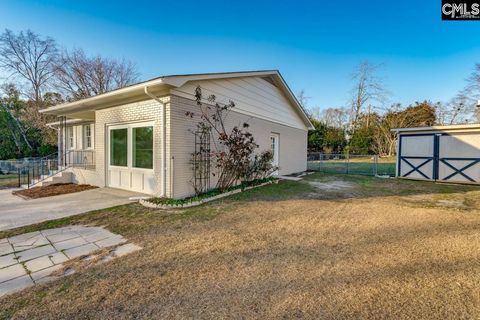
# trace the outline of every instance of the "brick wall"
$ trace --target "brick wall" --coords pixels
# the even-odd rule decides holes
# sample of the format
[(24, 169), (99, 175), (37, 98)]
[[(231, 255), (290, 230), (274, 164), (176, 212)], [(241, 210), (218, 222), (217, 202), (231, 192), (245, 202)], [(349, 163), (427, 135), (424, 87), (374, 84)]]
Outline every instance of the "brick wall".
[[(96, 111), (95, 133), (96, 166), (97, 186), (107, 186), (106, 159), (107, 135), (107, 129), (109, 125), (124, 124), (135, 122), (154, 121), (154, 159), (153, 164), (156, 186), (155, 195), (162, 195), (161, 170), (161, 164), (162, 114), (161, 104), (154, 100), (149, 100), (138, 102)], [(161, 100), (168, 105), (169, 98), (164, 96)]]

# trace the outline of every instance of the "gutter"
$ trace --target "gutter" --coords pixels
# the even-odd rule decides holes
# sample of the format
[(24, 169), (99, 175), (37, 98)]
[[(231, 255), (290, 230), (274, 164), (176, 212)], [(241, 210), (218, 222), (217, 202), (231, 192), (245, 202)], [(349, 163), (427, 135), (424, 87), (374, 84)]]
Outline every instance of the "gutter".
[(161, 163), (162, 171), (161, 169), (162, 189), (162, 193), (165, 198), (167, 193), (166, 190), (167, 181), (166, 176), (167, 171), (166, 164), (166, 104), (159, 98), (148, 91), (148, 86), (144, 86), (144, 93), (151, 98), (158, 102), (162, 107), (162, 139), (161, 143), (162, 153)]

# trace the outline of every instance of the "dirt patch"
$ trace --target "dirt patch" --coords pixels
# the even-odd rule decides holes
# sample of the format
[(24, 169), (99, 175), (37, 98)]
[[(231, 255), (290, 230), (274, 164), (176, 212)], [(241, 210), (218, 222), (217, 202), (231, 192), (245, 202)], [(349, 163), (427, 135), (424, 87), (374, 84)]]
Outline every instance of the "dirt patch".
[(29, 199), (33, 199), (54, 196), (59, 195), (79, 192), (83, 191), (98, 188), (90, 185), (83, 184), (63, 183), (53, 184), (48, 186), (36, 187), (29, 189), (14, 191), (13, 194)]
[(339, 180), (335, 180), (335, 181), (322, 182), (316, 181), (310, 181), (309, 184), (321, 190), (326, 191), (339, 191), (347, 189), (351, 189), (354, 187), (351, 183), (344, 181)]
[(429, 194), (413, 195), (405, 197), (401, 197), (400, 199), (402, 202), (412, 206), (430, 208), (447, 208), (459, 210), (474, 210), (479, 208), (477, 201), (472, 201), (472, 199), (476, 199), (478, 197), (474, 194), (470, 193), (459, 195), (437, 194)]

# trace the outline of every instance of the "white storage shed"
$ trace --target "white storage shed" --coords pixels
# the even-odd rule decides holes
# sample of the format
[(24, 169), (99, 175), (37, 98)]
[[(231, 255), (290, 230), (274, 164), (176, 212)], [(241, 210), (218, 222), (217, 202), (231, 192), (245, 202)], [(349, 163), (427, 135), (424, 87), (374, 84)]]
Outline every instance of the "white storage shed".
[(391, 130), (397, 133), (397, 161), (396, 176), (402, 178), (437, 181), (443, 182), (467, 183), (480, 184), (480, 124), (463, 125), (437, 126), (413, 128), (400, 128)]

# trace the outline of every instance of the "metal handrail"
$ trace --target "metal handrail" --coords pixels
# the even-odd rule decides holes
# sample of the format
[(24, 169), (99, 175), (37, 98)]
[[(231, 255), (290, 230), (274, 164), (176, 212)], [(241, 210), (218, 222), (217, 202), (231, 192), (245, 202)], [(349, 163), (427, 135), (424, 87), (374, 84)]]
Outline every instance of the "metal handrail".
[[(94, 150), (68, 150), (64, 154), (65, 157), (61, 163), (59, 162), (58, 153), (54, 153), (44, 157), (39, 161), (32, 162), (23, 167), (18, 169), (19, 179), (19, 187), (21, 184), (21, 174), (26, 174), (27, 181), (26, 182), (27, 188), (33, 187), (39, 183), (70, 168), (77, 167), (83, 167), (86, 169), (91, 166), (94, 166)], [(53, 174), (52, 171), (56, 171)], [(33, 183), (31, 182), (37, 180)]]

